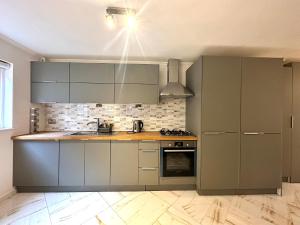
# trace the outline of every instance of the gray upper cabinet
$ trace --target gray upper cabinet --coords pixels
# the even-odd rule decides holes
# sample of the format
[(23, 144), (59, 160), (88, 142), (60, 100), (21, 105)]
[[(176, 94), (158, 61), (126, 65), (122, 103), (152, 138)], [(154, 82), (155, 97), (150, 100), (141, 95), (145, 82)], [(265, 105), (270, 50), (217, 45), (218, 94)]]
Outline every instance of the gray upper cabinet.
[(122, 83), (143, 84), (158, 84), (159, 80), (159, 65), (147, 64), (115, 64), (115, 83)]
[(111, 184), (114, 185), (137, 185), (138, 183), (138, 142), (132, 142), (134, 141), (126, 142), (121, 141), (119, 142), (111, 142)]
[(14, 141), (13, 168), (13, 182), (14, 186), (58, 186), (58, 173), (59, 151), (59, 142), (45, 141), (40, 142), (38, 141)]
[(31, 102), (36, 103), (68, 103), (69, 101), (69, 83), (32, 83), (31, 86)]
[(200, 167), (201, 165), (201, 181), (200, 185), (202, 190), (212, 190), (235, 189), (238, 187), (239, 174), (240, 144), (240, 133), (226, 133), (222, 134), (202, 135), (201, 142), (202, 151), (201, 158), (202, 156)]
[(64, 142), (60, 142), (60, 151), (59, 174), (59, 185), (62, 186), (83, 186), (84, 184), (84, 142), (76, 141), (62, 141)]
[(219, 131), (240, 132), (240, 109), (241, 75), (241, 57), (217, 57), (203, 56), (203, 63), (202, 98), (202, 131)]
[(69, 63), (65, 62), (31, 62), (31, 82), (69, 82)]
[(282, 123), (282, 114), (283, 72), (282, 61), (281, 59), (259, 58), (242, 58), (242, 105), (241, 126), (242, 132), (256, 132), (258, 131), (268, 133), (281, 133)]
[(281, 187), (281, 167), (282, 163), (281, 152), (281, 134), (267, 134), (263, 135), (242, 135), (241, 146), (241, 168), (240, 183), (240, 187), (246, 189), (260, 189), (277, 188)]
[(159, 100), (159, 90), (158, 85), (133, 84), (115, 84), (115, 103), (118, 104), (142, 103), (145, 104), (158, 104)]
[(110, 104), (114, 103), (114, 84), (101, 84), (81, 83), (70, 83), (70, 103), (97, 103)]
[(70, 82), (74, 82), (93, 83), (101, 83), (103, 84), (108, 83), (113, 84), (114, 82), (114, 64), (93, 63), (70, 63)]
[(89, 141), (85, 142), (85, 184), (86, 186), (103, 185), (109, 185), (110, 181), (110, 141)]

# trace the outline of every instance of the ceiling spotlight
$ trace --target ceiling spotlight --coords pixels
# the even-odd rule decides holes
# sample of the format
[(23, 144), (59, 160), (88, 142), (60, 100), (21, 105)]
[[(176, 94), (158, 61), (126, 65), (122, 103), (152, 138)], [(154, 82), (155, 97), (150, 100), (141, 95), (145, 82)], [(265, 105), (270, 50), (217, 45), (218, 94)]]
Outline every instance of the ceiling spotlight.
[(126, 25), (129, 29), (132, 29), (136, 27), (136, 10), (134, 9), (128, 8), (112, 7), (108, 7), (106, 10), (106, 20), (108, 27), (112, 29), (113, 28), (115, 27), (115, 24), (117, 20), (115, 20), (114, 16), (123, 16), (127, 17), (123, 20)]
[(112, 29), (115, 27), (115, 24), (113, 16), (114, 15), (108, 14), (104, 17), (106, 17), (106, 23), (109, 28)]
[(129, 29), (132, 29), (136, 27), (136, 17), (133, 15), (127, 15), (127, 25)]

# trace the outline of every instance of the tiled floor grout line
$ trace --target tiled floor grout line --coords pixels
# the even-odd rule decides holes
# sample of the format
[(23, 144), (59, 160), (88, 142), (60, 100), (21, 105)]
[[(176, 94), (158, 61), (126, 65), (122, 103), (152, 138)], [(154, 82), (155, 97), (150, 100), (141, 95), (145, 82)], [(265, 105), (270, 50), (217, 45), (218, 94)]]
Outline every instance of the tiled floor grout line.
[[(119, 215), (113, 208), (112, 205), (110, 205), (100, 193), (99, 191), (98, 193), (103, 200), (107, 203), (109, 207), (107, 208), (109, 208), (117, 215), (119, 219), (125, 223), (127, 225), (126, 221), (123, 220)], [(121, 198), (120, 200), (119, 200), (113, 204), (113, 205), (122, 200)], [(125, 196), (124, 197), (125, 199)]]
[(48, 214), (50, 221), (51, 225), (53, 225), (50, 213), (48, 206), (48, 203), (47, 202), (45, 193), (43, 193), (44, 195), (44, 197), (47, 209)]

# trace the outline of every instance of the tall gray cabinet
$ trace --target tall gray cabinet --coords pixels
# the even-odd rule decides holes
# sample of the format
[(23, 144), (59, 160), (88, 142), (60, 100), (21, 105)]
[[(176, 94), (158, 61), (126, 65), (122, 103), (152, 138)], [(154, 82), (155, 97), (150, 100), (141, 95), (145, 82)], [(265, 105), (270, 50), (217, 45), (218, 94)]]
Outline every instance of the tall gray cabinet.
[[(198, 165), (197, 188), (200, 193), (230, 193), (243, 190), (274, 189), (280, 187), (281, 169), (281, 134), (282, 120), (281, 103), (282, 67), (280, 59), (228, 57), (202, 56), (187, 71), (187, 86), (194, 91), (195, 97), (187, 99), (187, 128), (198, 135), (201, 144), (198, 150)], [(267, 161), (272, 163), (265, 167)]]
[(283, 157), (284, 161), (283, 174), (285, 178), (289, 178), (290, 182), (300, 182), (300, 142), (299, 138), (300, 134), (300, 74), (300, 63), (295, 62), (290, 64), (286, 65), (285, 69), (284, 88), (284, 114), (283, 121), (284, 119), (283, 138), (283, 148), (284, 152)]
[(281, 181), (281, 169), (282, 129), (282, 114), (283, 72), (282, 59), (252, 58), (242, 58), (242, 90), (241, 123), (242, 139), (241, 144), (241, 173), (240, 187), (245, 189), (262, 188), (269, 188), (280, 187)]
[(202, 157), (200, 165), (200, 181), (202, 189), (234, 189), (238, 187), (239, 153), (239, 147), (240, 143), (239, 139), (240, 125), (240, 98), (241, 76), (241, 57), (208, 57), (203, 57), (202, 91), (201, 126), (201, 155)]

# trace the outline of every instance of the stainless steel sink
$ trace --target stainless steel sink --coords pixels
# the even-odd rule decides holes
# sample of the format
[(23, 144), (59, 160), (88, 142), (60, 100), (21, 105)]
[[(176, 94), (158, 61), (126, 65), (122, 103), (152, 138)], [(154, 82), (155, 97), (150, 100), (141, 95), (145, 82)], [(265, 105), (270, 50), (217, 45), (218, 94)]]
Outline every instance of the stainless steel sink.
[(80, 132), (76, 132), (67, 134), (67, 135), (78, 136), (108, 136), (117, 134), (117, 132), (107, 133), (99, 133), (92, 131), (78, 131)]

